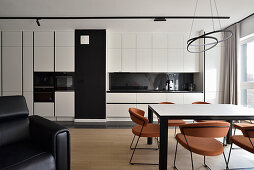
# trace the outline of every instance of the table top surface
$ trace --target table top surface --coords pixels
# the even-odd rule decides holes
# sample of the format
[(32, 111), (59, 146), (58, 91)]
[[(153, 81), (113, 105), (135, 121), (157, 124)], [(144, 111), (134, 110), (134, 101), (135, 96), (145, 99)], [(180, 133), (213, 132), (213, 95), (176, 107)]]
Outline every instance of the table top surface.
[(214, 116), (218, 117), (228, 116), (232, 116), (240, 117), (238, 116), (249, 117), (254, 116), (254, 108), (249, 108), (237, 105), (225, 104), (152, 104), (148, 106), (159, 116), (196, 116), (194, 117), (203, 116)]

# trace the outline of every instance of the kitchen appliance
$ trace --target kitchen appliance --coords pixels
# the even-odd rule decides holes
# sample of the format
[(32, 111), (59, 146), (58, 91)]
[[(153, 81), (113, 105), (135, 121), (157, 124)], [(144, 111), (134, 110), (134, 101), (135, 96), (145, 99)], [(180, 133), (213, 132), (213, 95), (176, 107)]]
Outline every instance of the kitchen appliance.
[(34, 75), (34, 102), (54, 102), (54, 73), (52, 72), (35, 72)]
[(74, 81), (73, 76), (74, 78), (74, 73), (72, 72), (59, 72), (55, 73), (55, 86), (56, 90), (74, 90)]

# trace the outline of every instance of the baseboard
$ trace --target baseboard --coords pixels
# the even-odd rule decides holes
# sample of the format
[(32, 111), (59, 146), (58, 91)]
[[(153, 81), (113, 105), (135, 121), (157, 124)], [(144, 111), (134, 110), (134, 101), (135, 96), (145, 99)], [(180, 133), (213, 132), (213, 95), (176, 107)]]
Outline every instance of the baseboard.
[(106, 122), (106, 119), (74, 119), (74, 122), (78, 123), (87, 122)]

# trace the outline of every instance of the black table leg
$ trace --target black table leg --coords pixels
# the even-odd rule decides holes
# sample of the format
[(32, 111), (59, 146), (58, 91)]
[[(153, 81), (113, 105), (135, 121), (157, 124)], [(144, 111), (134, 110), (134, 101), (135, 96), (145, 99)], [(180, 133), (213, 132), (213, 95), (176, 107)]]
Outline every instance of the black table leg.
[[(153, 123), (153, 112), (149, 107), (148, 105), (148, 117), (149, 123)], [(153, 143), (152, 138), (147, 138), (147, 144), (151, 145)]]
[(161, 117), (160, 118), (160, 142), (159, 159), (159, 170), (167, 170), (167, 164), (168, 148), (168, 119)]
[(230, 139), (230, 138), (232, 135), (232, 129), (233, 123), (232, 125), (233, 120), (228, 120), (226, 121), (230, 123), (230, 127), (227, 135), (226, 142), (227, 144), (231, 144)]

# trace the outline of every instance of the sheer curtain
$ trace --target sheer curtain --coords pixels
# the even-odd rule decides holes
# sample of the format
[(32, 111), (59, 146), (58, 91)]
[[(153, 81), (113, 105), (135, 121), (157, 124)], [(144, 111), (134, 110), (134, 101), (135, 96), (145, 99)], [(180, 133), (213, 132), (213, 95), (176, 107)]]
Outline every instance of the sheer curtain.
[(224, 88), (223, 103), (226, 104), (237, 104), (238, 100), (237, 92), (238, 88), (238, 79), (237, 75), (238, 63), (237, 64), (239, 54), (240, 46), (239, 48), (240, 34), (240, 25), (241, 24), (237, 23), (233, 25), (227, 28), (227, 29), (232, 31), (233, 32), (233, 36), (229, 40), (225, 41), (225, 51), (224, 70), (224, 77), (225, 75), (224, 84)]

